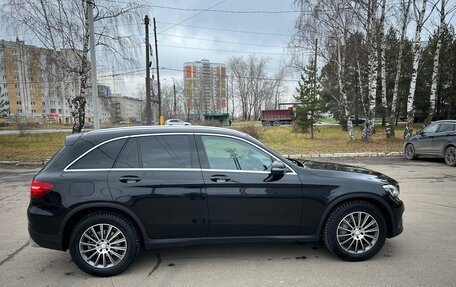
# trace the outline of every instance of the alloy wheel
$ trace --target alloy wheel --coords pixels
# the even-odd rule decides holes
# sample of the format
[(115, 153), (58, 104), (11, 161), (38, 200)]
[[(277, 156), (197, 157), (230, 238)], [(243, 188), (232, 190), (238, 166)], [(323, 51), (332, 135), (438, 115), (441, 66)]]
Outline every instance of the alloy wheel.
[(373, 216), (365, 212), (356, 211), (358, 212), (353, 212), (345, 216), (338, 225), (337, 230), (337, 240), (342, 249), (349, 253), (358, 254), (369, 251), (376, 243), (379, 237), (379, 227), (377, 222)]
[(121, 262), (127, 251), (127, 241), (124, 234), (116, 227), (110, 224), (97, 224), (88, 228), (81, 236), (79, 242), (79, 250), (80, 254), (85, 261), (85, 262), (94, 267), (101, 268), (109, 268), (114, 266)]

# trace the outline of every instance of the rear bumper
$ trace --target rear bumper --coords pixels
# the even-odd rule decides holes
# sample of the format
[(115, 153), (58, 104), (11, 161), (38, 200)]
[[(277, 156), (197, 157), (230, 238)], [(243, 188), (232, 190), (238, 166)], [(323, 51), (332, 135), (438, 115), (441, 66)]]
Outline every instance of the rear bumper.
[(52, 249), (57, 250), (63, 250), (62, 245), (61, 237), (62, 239), (62, 237), (56, 234), (52, 235), (40, 233), (34, 231), (29, 228), (28, 227), (28, 231), (30, 236), (30, 242), (32, 246), (36, 246), (37, 245), (40, 247)]

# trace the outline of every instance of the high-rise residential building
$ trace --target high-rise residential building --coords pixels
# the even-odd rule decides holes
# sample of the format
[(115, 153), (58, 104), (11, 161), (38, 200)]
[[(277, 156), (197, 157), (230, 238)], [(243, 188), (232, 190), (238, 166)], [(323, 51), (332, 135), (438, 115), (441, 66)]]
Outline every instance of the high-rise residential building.
[[(80, 81), (77, 75), (70, 76), (66, 73), (60, 70), (54, 62), (56, 55), (70, 60), (74, 58), (73, 54), (66, 50), (58, 52), (26, 44), (22, 41), (8, 41), (0, 40), (0, 100), (7, 104), (1, 108), (7, 111), (7, 121), (72, 124), (73, 120), (71, 112), (71, 100), (80, 93)], [(119, 120), (141, 119), (141, 111), (136, 100), (132, 99), (123, 101), (117, 97), (112, 97), (110, 87), (103, 85), (98, 85), (99, 117), (102, 122), (114, 122), (118, 120), (115, 115), (113, 105), (119, 106), (119, 101), (129, 107), (119, 107), (122, 112)], [(86, 122), (93, 122), (93, 103), (90, 91), (89, 90), (86, 99)], [(136, 106), (131, 109), (131, 105)], [(136, 115), (132, 111), (137, 111)]]
[(194, 62), (188, 62), (184, 63), (184, 92), (189, 113), (194, 119), (202, 119), (204, 114), (208, 114), (227, 113), (227, 83), (226, 66), (222, 63), (212, 63), (208, 60), (204, 59), (203, 60)]

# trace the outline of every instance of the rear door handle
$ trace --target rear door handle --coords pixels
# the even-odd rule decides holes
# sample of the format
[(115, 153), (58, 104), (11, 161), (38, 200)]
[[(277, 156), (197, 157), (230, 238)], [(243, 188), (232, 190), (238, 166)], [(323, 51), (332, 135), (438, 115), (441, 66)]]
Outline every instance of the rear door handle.
[(123, 176), (119, 178), (119, 181), (123, 183), (131, 183), (138, 182), (142, 179), (136, 176)]
[(212, 180), (210, 181), (217, 182), (227, 182), (231, 180), (228, 176), (224, 175), (212, 175), (210, 179)]

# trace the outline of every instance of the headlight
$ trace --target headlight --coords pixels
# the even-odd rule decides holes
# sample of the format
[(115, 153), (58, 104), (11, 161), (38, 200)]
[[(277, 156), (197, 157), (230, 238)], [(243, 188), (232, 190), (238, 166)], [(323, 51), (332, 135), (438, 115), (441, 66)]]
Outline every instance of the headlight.
[(393, 185), (384, 185), (383, 188), (387, 191), (394, 197), (399, 198), (400, 190), (399, 192), (399, 187), (397, 187)]

